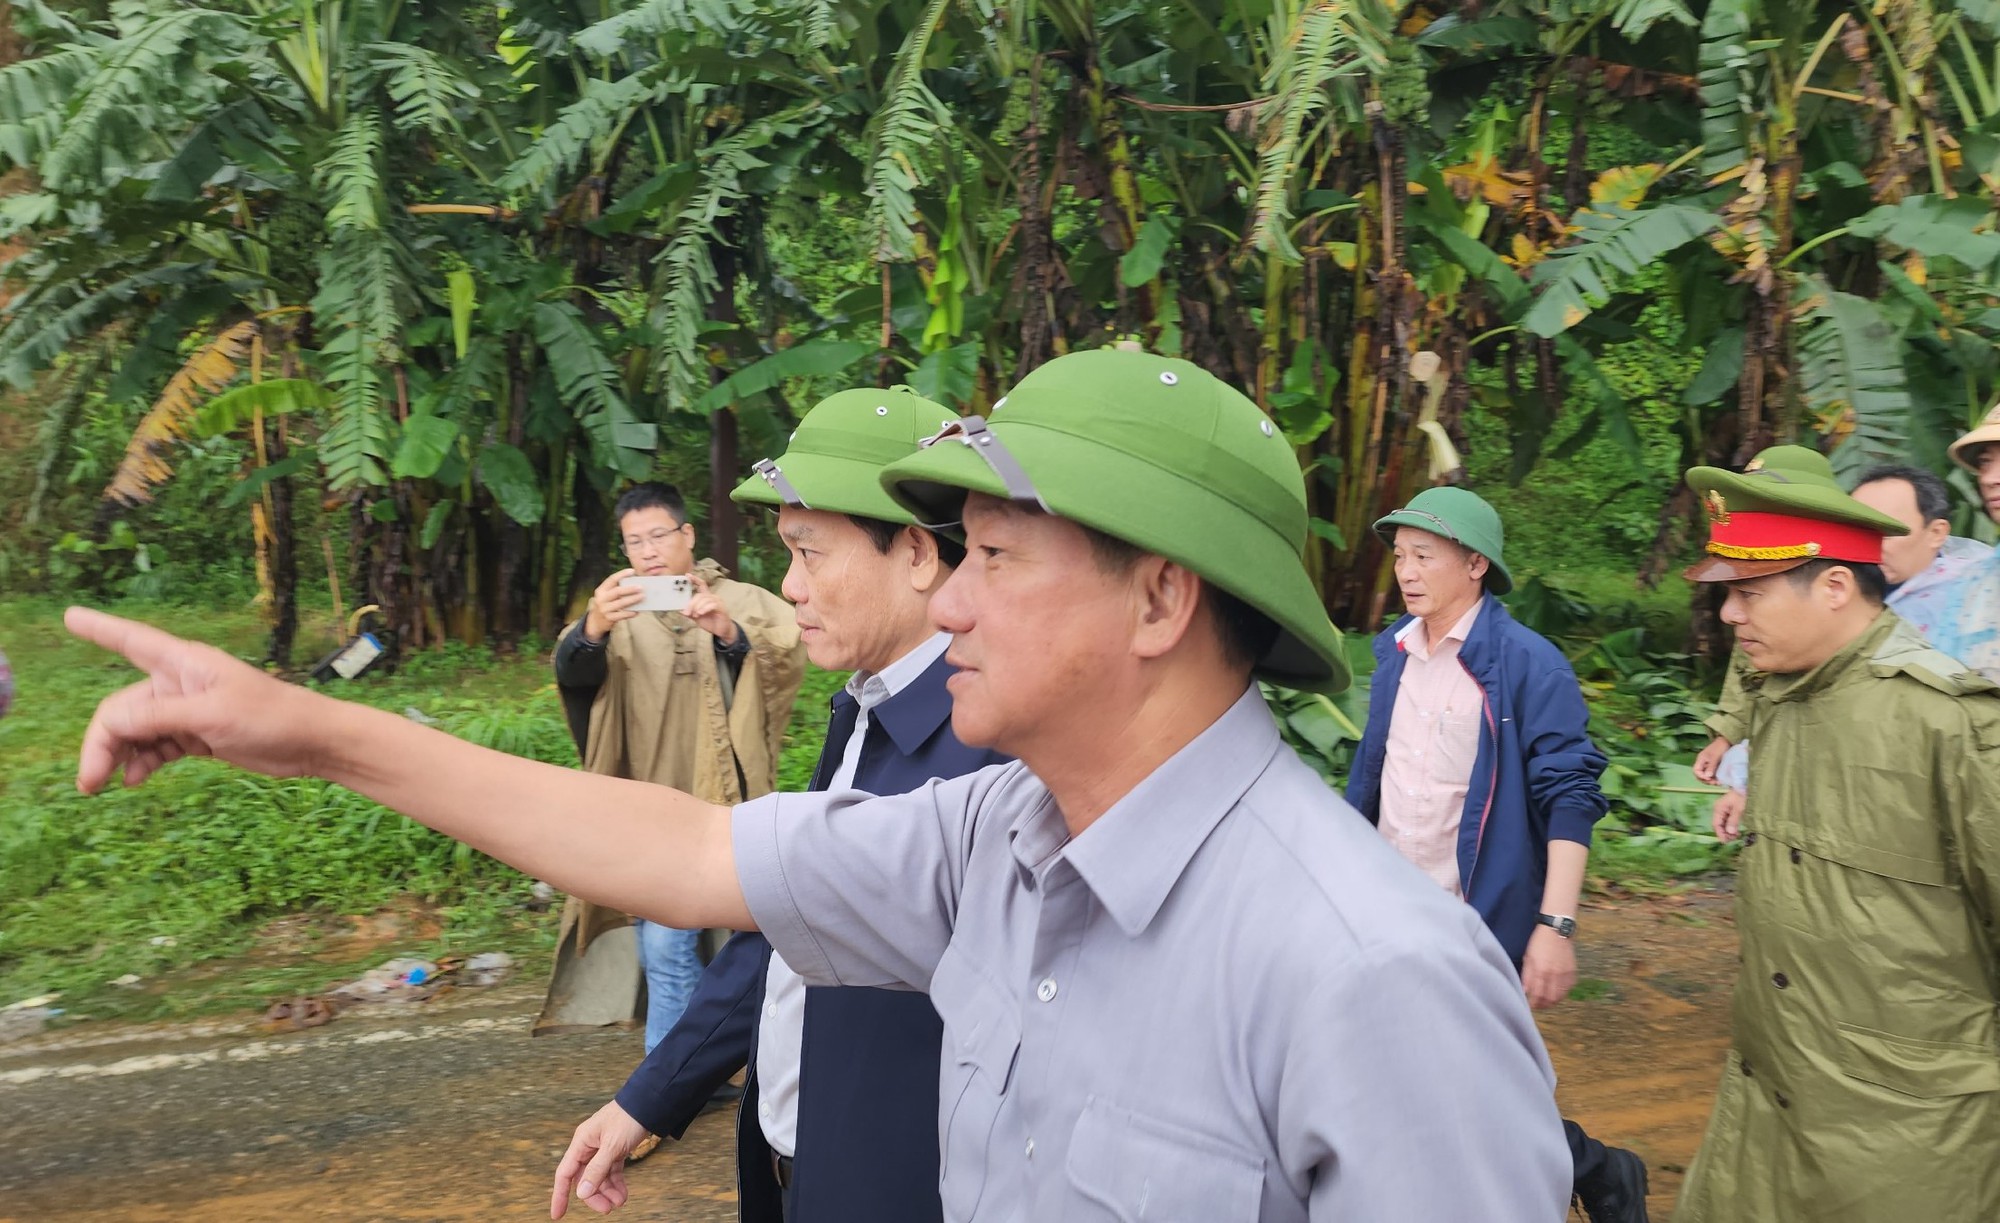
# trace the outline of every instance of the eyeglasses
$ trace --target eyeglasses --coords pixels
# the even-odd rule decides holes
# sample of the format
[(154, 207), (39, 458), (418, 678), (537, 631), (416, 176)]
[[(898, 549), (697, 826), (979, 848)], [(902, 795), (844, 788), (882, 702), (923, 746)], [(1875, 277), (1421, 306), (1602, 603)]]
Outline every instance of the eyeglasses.
[(686, 523), (674, 528), (658, 530), (640, 538), (625, 537), (622, 542), (623, 550), (627, 556), (635, 556), (645, 553), (656, 553), (664, 549), (669, 541), (686, 529)]

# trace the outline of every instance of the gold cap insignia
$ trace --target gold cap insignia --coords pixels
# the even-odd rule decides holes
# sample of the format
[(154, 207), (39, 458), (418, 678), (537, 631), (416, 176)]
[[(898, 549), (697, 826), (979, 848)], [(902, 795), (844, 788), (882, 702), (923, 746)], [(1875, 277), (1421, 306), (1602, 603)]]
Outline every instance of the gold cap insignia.
[(1761, 456), (1751, 458), (1744, 468), (1745, 473), (1761, 471), (1764, 466), (1764, 462)]
[(1721, 491), (1716, 489), (1710, 489), (1706, 495), (1705, 503), (1711, 523), (1718, 525), (1728, 525), (1730, 521), (1725, 499)]

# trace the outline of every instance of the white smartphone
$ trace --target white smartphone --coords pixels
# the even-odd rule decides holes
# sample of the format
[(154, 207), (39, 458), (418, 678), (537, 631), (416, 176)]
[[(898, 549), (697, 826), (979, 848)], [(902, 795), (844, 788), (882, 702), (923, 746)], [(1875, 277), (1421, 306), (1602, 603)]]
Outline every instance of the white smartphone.
[(691, 600), (694, 588), (691, 577), (681, 575), (677, 576), (636, 576), (625, 579), (620, 585), (642, 589), (645, 593), (639, 602), (631, 606), (631, 610), (660, 612), (684, 610)]

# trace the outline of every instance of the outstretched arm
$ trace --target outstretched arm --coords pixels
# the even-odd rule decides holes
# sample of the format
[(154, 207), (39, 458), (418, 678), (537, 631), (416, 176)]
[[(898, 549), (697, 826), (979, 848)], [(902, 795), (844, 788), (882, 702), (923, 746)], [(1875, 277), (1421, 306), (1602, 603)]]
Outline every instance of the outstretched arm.
[(78, 788), (95, 794), (117, 773), (134, 786), (165, 764), (189, 755), (206, 755), (273, 777), (316, 775), (343, 785), (572, 894), (674, 927), (753, 927), (736, 875), (729, 810), (668, 788), (568, 770), (491, 751), (379, 710), (333, 699), (275, 679), (217, 650), (139, 623), (74, 607), (64, 618), (71, 633), (127, 657), (147, 678), (103, 700), (86, 732), (79, 763)]

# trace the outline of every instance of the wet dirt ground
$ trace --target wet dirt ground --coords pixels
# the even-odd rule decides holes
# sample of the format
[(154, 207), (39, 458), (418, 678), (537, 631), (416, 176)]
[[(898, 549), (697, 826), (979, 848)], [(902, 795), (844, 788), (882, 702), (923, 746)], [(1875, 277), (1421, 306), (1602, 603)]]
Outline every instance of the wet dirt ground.
[[(84, 1026), (0, 1046), (0, 1223), (82, 1219), (117, 1222), (310, 1220), (448, 1223), (546, 1219), (552, 1169), (575, 1123), (608, 1099), (640, 1054), (638, 1036), (624, 1031), (530, 1039), (526, 1030), (540, 993), (531, 983), (461, 992), (395, 1014), (349, 1014), (306, 1032), (270, 1034), (251, 1021), (131, 1028)], [(1588, 999), (1570, 1001), (1541, 1016), (1559, 1076), (1562, 1110), (1602, 1140), (1636, 1149), (1653, 1169), (1653, 1218), (1663, 1221), (1701, 1133), (1726, 1044), (1728, 992), (1737, 948), (1727, 895), (1704, 893), (1603, 903), (1583, 913), (1579, 965)], [(717, 1223), (734, 1218), (732, 1114), (725, 1110), (701, 1117), (685, 1138), (631, 1170), (631, 1201), (618, 1219)]]

